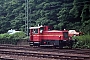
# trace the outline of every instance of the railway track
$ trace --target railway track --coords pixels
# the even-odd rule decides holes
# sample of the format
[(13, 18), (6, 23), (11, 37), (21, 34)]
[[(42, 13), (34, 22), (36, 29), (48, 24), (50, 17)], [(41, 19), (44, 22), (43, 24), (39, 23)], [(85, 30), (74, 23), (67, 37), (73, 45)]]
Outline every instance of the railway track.
[(72, 59), (70, 60), (74, 59), (75, 60), (80, 59), (84, 60), (85, 59), (89, 59), (90, 57), (89, 55), (85, 55), (77, 54), (63, 53), (58, 53), (60, 54), (53, 52), (41, 52), (31, 51), (19, 50), (5, 49), (0, 49), (0, 54), (6, 54), (15, 55), (26, 56), (39, 57), (47, 58), (60, 59)]
[[(65, 59), (70, 60), (90, 60), (90, 53), (89, 55), (90, 51), (88, 48), (88, 50), (86, 49), (80, 49), (82, 50), (78, 49), (60, 49), (62, 50), (58, 49), (51, 49), (53, 50), (49, 49), (45, 49), (37, 48), (33, 48), (31, 47), (30, 49), (30, 46), (23, 46), (9, 45), (0, 45), (0, 54), (6, 54), (13, 55), (24, 56), (28, 56), (37, 57), (41, 58), (39, 57), (45, 58), (49, 58), (53, 59), (51, 58), (56, 59), (60, 59), (67, 60)], [(88, 51), (88, 55), (87, 53)], [(80, 53), (79, 54), (79, 52), (80, 52)]]
[(0, 45), (0, 49), (10, 49), (23, 50), (34, 51), (38, 51), (51, 52), (55, 52), (60, 53), (58, 52), (63, 53), (68, 53), (68, 52), (73, 54), (76, 53), (74, 54), (78, 53), (76, 54), (82, 54), (89, 55), (90, 53), (90, 49), (53, 49), (49, 48), (51, 49), (47, 48), (49, 49), (45, 48), (35, 47), (36, 48), (28, 46), (24, 46), (12, 45)]
[(12, 58), (0, 57), (0, 60), (15, 60)]

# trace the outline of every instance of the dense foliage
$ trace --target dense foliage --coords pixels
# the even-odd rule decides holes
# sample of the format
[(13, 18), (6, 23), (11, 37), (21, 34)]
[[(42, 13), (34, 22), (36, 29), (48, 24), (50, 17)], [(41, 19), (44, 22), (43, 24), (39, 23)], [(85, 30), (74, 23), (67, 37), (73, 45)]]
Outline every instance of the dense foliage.
[[(90, 23), (90, 0), (29, 0), (29, 26), (34, 26), (40, 24), (45, 25), (54, 26), (55, 29), (57, 29), (61, 30), (65, 28), (66, 29), (75, 29), (75, 30), (84, 32), (86, 34), (90, 34), (90, 27), (89, 29)], [(24, 31), (25, 27), (25, 0), (0, 0), (0, 33), (4, 33), (8, 31), (6, 30), (13, 29), (20, 30)], [(31, 13), (30, 11), (31, 8)], [(31, 17), (31, 21), (30, 19)]]
[(77, 36), (73, 38), (76, 39), (78, 42), (73, 46), (76, 48), (90, 48), (90, 35), (85, 35), (81, 36)]
[(16, 43), (20, 40), (26, 40), (24, 39), (26, 36), (24, 32), (16, 32), (18, 33), (10, 34), (6, 33), (2, 34), (0, 34), (0, 44), (18, 44)]

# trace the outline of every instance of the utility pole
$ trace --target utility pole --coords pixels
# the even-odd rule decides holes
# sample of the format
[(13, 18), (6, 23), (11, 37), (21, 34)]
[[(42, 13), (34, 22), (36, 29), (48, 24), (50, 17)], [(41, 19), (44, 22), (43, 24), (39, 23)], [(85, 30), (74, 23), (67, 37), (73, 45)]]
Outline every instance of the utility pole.
[(29, 8), (30, 6), (30, 14), (29, 12), (30, 15), (29, 20), (30, 18), (29, 23), (29, 28), (31, 25), (31, 2)]
[(28, 29), (29, 31), (28, 20), (28, 0), (25, 0), (25, 31), (28, 37), (29, 32)]
[(26, 19), (27, 21), (26, 11), (27, 7), (26, 6), (26, 2), (28, 1), (25, 0), (25, 34), (27, 30), (26, 27), (27, 27), (26, 23), (27, 25)]
[(29, 33), (28, 30), (29, 30), (28, 23), (28, 0), (27, 1), (27, 37)]

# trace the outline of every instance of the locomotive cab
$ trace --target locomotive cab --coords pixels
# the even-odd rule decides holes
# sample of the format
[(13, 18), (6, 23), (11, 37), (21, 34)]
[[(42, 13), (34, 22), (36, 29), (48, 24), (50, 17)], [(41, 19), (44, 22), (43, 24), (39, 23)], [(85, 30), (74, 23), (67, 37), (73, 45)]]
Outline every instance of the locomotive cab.
[(47, 31), (48, 29), (48, 27), (40, 26), (36, 27), (30, 27), (30, 46), (40, 46), (41, 36), (42, 38), (43, 31)]

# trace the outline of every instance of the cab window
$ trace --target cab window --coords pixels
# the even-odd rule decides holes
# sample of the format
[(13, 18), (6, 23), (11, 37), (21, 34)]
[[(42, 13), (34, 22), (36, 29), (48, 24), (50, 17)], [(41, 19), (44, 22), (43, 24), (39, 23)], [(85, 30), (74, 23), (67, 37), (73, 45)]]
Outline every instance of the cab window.
[(42, 33), (44, 29), (42, 26), (40, 29), (40, 33)]
[(64, 38), (68, 38), (68, 32), (63, 32)]
[(33, 33), (36, 34), (38, 33), (38, 29), (33, 29)]

